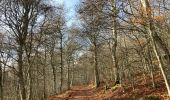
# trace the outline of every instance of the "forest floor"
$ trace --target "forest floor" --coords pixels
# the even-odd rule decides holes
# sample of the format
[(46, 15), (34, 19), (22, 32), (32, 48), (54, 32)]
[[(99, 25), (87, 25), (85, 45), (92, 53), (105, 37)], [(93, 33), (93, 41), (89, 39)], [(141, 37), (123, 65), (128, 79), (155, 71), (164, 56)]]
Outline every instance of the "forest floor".
[[(134, 90), (131, 86), (127, 87), (119, 86), (113, 90), (113, 86), (111, 89), (105, 90), (104, 85), (101, 85), (99, 88), (95, 89), (93, 85), (84, 86), (84, 85), (79, 86), (75, 86), (70, 89), (72, 90), (69, 90), (64, 93), (63, 94), (50, 97), (47, 99), (46, 100), (170, 100), (170, 99), (168, 99), (168, 96), (164, 82), (161, 76), (159, 75), (158, 74), (155, 78), (156, 83), (156, 87), (155, 89), (151, 87), (151, 84), (150, 80), (146, 79), (148, 80), (145, 85), (142, 78), (137, 81), (141, 84), (136, 84)], [(141, 99), (147, 96), (153, 96), (161, 98), (159, 99)]]

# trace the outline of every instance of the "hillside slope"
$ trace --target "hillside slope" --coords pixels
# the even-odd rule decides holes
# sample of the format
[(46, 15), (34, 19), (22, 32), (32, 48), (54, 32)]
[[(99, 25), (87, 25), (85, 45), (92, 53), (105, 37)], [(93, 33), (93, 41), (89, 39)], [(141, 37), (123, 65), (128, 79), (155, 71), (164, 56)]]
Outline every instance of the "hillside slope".
[(141, 84), (135, 85), (135, 86), (134, 90), (131, 86), (126, 87), (126, 86), (121, 87), (123, 86), (117, 85), (116, 89), (115, 87), (111, 87), (110, 89), (106, 90), (105, 91), (104, 85), (101, 85), (99, 88), (95, 89), (92, 85), (86, 86), (76, 86), (72, 87), (72, 89), (67, 91), (64, 93), (60, 95), (50, 97), (45, 100), (151, 100), (149, 99), (141, 99), (146, 97), (148, 96), (157, 97), (160, 99), (152, 99), (155, 100), (169, 100), (165, 85), (161, 77), (162, 76), (157, 76), (155, 82), (156, 80), (156, 85), (157, 87), (155, 89), (151, 88), (151, 84), (148, 80), (147, 84), (143, 84), (141, 81)]

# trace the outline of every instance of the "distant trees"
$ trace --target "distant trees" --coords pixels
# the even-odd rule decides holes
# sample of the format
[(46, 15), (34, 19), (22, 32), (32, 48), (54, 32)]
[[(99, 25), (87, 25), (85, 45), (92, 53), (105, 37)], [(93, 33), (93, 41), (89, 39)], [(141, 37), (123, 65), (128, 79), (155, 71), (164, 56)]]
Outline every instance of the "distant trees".
[(72, 27), (72, 29), (71, 27), (69, 31), (68, 29), (68, 33), (70, 33), (66, 42), (65, 43), (65, 48), (64, 48), (66, 59), (65, 57), (66, 61), (65, 59), (67, 66), (67, 83), (68, 89), (70, 89), (72, 84), (71, 83), (72, 79), (70, 79), (74, 77), (71, 77), (73, 73), (73, 67), (76, 59), (76, 55), (78, 51), (81, 51), (82, 47), (78, 42), (76, 39), (76, 37), (79, 31), (76, 27)]
[(100, 44), (101, 33), (99, 32), (101, 32), (103, 27), (102, 25), (104, 21), (103, 21), (104, 19), (102, 18), (104, 18), (100, 12), (103, 8), (103, 2), (100, 2), (95, 0), (91, 1), (87, 0), (81, 5), (83, 6), (79, 9), (79, 13), (81, 17), (80, 18), (81, 21), (83, 21), (82, 26), (82, 35), (86, 37), (90, 43), (90, 44), (92, 48), (94, 64), (94, 71), (95, 83), (96, 87), (99, 87), (100, 83), (99, 73), (98, 58), (98, 52), (100, 51), (98, 51)]

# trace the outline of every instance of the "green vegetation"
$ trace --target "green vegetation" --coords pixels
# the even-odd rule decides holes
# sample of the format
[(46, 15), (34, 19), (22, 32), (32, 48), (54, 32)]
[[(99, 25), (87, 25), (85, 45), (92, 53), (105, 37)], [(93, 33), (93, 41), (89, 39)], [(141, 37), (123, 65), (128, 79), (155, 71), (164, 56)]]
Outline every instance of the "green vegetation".
[(117, 84), (112, 87), (111, 88), (112, 91), (114, 91), (118, 88), (122, 86), (119, 84)]

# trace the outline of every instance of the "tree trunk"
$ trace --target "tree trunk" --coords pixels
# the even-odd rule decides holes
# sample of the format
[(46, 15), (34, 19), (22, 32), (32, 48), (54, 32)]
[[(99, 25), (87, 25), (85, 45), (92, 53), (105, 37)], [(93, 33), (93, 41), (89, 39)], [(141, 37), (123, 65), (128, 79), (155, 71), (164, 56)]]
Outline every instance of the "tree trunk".
[(68, 67), (67, 65), (67, 78), (68, 78), (67, 82), (68, 90), (70, 89), (70, 60), (68, 60), (67, 63)]
[(75, 63), (73, 59), (73, 61), (71, 71), (71, 77), (70, 86), (73, 86), (74, 76), (74, 68), (75, 64), (73, 63)]
[(45, 62), (43, 69), (43, 79), (44, 85), (43, 87), (44, 91), (44, 95), (43, 93), (44, 97), (44, 100), (47, 96), (46, 89), (46, 72), (47, 60), (47, 54), (46, 45), (45, 48), (45, 60), (44, 64)]
[(53, 46), (51, 53), (51, 57), (50, 61), (52, 69), (53, 75), (53, 80), (54, 86), (53, 84), (54, 93), (58, 92), (56, 91), (57, 89), (56, 76), (56, 69), (54, 63), (53, 65), (53, 61), (54, 57), (53, 59), (54, 55), (54, 48)]
[(112, 0), (111, 4), (112, 2), (112, 19), (113, 23), (112, 26), (113, 24), (112, 29), (112, 45), (111, 43), (112, 47), (112, 61), (114, 65), (113, 64), (113, 69), (115, 78), (115, 82), (119, 82), (120, 80), (119, 72), (118, 68), (119, 70), (118, 66), (117, 53), (116, 55), (117, 51), (117, 34), (116, 25), (117, 21), (116, 20), (116, 14), (117, 16), (116, 12), (117, 14), (116, 9), (116, 1), (114, 0)]
[[(58, 92), (57, 91), (56, 92), (57, 88), (56, 75), (56, 69), (54, 65), (52, 64), (51, 64), (53, 72), (53, 76), (54, 88), (54, 93)], [(52, 63), (52, 62), (51, 61), (51, 63)]]
[(29, 73), (29, 86), (30, 84), (29, 89), (29, 93), (30, 91), (29, 96), (29, 100), (33, 100), (33, 83), (32, 72), (31, 74), (32, 70), (32, 66), (30, 66)]
[(21, 100), (26, 100), (26, 91), (24, 78), (23, 71), (23, 46), (21, 43), (18, 51), (18, 69), (19, 69), (18, 73), (19, 81), (21, 92)]
[(63, 85), (63, 66), (64, 68), (63, 61), (63, 35), (64, 34), (60, 33), (61, 37), (60, 35), (60, 60), (61, 68), (61, 72), (60, 83), (61, 81), (60, 86), (60, 93), (62, 93)]
[(156, 87), (155, 84), (154, 73), (153, 75), (154, 66), (152, 62), (152, 54), (150, 48), (151, 50), (150, 42), (147, 49), (148, 49), (148, 60), (150, 72), (151, 77), (152, 81), (152, 87), (155, 88)]
[[(29, 65), (28, 73), (29, 77), (28, 75), (29, 81), (29, 98), (28, 96), (29, 100), (33, 100), (33, 81), (32, 70), (32, 66), (30, 58), (30, 54), (27, 54), (28, 53), (26, 49), (25, 48), (27, 56), (27, 60)], [(31, 49), (31, 48), (30, 47), (30, 49)], [(31, 53), (31, 52), (30, 51), (30, 53)]]
[(98, 69), (98, 58), (97, 49), (96, 40), (94, 43), (94, 72), (95, 80), (95, 84), (96, 88), (98, 88), (100, 84), (99, 74)]
[(0, 62), (0, 96), (1, 100), (3, 100), (3, 75), (2, 64)]

